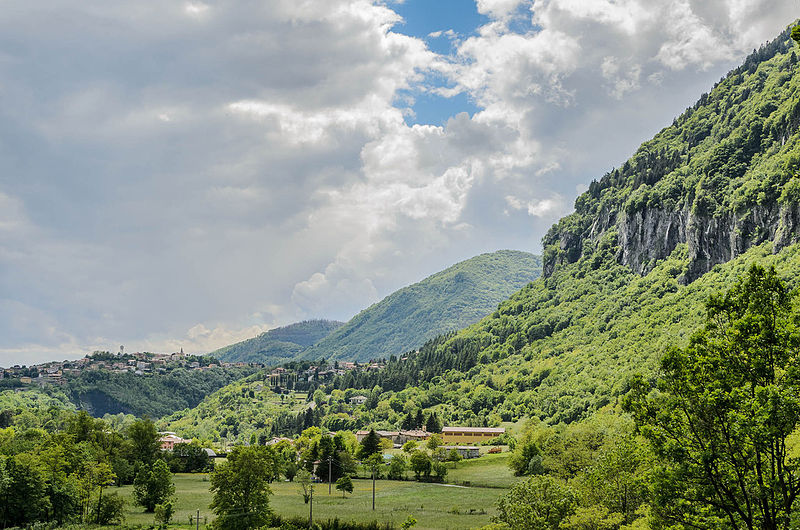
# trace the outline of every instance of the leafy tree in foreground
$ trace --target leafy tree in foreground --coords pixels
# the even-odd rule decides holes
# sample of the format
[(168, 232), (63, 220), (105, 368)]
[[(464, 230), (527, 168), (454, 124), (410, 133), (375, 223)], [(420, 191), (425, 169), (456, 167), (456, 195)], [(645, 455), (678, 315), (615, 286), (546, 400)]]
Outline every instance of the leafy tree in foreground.
[(692, 337), (686, 349), (669, 351), (662, 360), (658, 389), (652, 392), (641, 378), (636, 380), (626, 401), (626, 408), (633, 413), (642, 433), (649, 439), (659, 460), (654, 479), (653, 513), (662, 525), (702, 528), (713, 527), (787, 529), (800, 487), (798, 460), (787, 451), (787, 439), (800, 422), (800, 339), (797, 328), (798, 314), (792, 311), (792, 299), (774, 271), (753, 265), (743, 280), (724, 295), (710, 297), (705, 327)]
[(258, 528), (268, 524), (270, 515), (269, 500), (270, 491), (269, 478), (273, 476), (278, 466), (277, 456), (271, 448), (262, 446), (244, 447), (235, 447), (228, 456), (226, 462), (218, 466), (210, 475), (213, 498), (210, 506), (217, 516), (213, 527), (221, 529), (243, 529)]
[(160, 436), (152, 420), (145, 416), (143, 419), (137, 420), (128, 427), (127, 431), (131, 446), (131, 452), (134, 460), (138, 460), (143, 462), (149, 466), (157, 459), (160, 451), (160, 444), (159, 440)]
[(151, 469), (143, 468), (137, 476), (134, 482), (134, 497), (136, 504), (143, 506), (146, 512), (154, 512), (156, 506), (165, 502), (175, 493), (175, 487), (172, 481), (172, 475), (167, 464), (162, 460), (157, 460)]
[(560, 481), (550, 476), (545, 475), (532, 477), (525, 481), (516, 483), (507, 494), (501, 497), (498, 502), (498, 515), (493, 518), (494, 522), (502, 523), (515, 530), (558, 530), (560, 524), (575, 511), (576, 499), (571, 489)]

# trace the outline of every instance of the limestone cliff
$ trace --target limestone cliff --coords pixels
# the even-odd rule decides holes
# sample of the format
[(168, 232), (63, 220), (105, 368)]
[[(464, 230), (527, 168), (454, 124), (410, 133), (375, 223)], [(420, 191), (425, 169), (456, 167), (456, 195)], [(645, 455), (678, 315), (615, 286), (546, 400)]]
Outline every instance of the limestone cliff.
[(687, 244), (691, 265), (681, 281), (692, 282), (716, 265), (731, 260), (753, 246), (770, 241), (775, 253), (800, 238), (800, 73), (795, 46), (786, 33), (752, 54), (743, 65), (730, 73), (707, 94), (651, 140), (643, 144), (628, 162), (591, 184), (590, 189), (576, 200), (576, 211), (556, 224), (544, 238), (543, 275), (551, 276), (556, 267), (593, 255), (603, 238), (613, 238), (617, 260), (639, 274), (646, 274), (680, 244)]

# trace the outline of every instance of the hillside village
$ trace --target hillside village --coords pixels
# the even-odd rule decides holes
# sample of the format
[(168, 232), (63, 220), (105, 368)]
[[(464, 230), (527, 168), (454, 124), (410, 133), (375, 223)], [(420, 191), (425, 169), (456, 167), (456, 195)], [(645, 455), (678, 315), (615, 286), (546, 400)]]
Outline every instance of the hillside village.
[(187, 354), (182, 351), (171, 353), (151, 353), (147, 352), (125, 353), (94, 352), (76, 360), (55, 361), (29, 366), (14, 365), (8, 368), (0, 367), (0, 380), (4, 379), (22, 384), (62, 384), (65, 378), (71, 375), (77, 375), (85, 371), (107, 371), (114, 374), (132, 374), (142, 376), (168, 373), (173, 370), (180, 368), (203, 371), (217, 367), (250, 367), (263, 368), (261, 363), (225, 363), (209, 357)]

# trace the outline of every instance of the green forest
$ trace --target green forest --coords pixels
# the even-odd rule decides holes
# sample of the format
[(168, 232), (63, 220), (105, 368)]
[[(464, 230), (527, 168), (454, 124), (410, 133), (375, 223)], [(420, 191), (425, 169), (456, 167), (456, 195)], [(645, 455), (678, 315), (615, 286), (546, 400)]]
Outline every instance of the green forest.
[(483, 254), (456, 264), (419, 282), (399, 290), (361, 312), (340, 328), (302, 353), (304, 359), (364, 361), (397, 355), (420, 346), (426, 341), (446, 332), (460, 329), (481, 319), (495, 309), (498, 303), (540, 276), (541, 272), (541, 257), (524, 252), (504, 250), (488, 254)]

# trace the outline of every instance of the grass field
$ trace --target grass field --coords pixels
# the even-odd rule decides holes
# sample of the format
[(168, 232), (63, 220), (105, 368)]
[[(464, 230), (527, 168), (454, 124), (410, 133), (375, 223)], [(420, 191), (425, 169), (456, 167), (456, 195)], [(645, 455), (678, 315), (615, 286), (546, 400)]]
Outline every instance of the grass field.
[[(210, 483), (207, 474), (177, 474), (172, 476), (176, 489), (176, 493), (174, 502), (176, 513), (173, 519), (176, 529), (183, 525), (189, 527), (189, 515), (195, 516), (196, 510), (200, 509), (200, 527), (203, 528), (204, 515), (209, 523), (214, 517), (208, 506), (211, 501), (211, 494), (209, 490)], [(149, 525), (154, 523), (154, 515), (145, 513), (141, 507), (134, 505), (132, 496), (133, 492), (133, 486), (125, 486), (114, 491), (118, 491), (127, 499), (125, 525)]]
[[(321, 519), (332, 519), (337, 517), (342, 520), (392, 522), (398, 527), (411, 514), (418, 520), (416, 529), (470, 529), (488, 524), (493, 513), (495, 501), (504, 492), (499, 489), (461, 487), (443, 484), (428, 484), (409, 481), (376, 481), (376, 510), (372, 512), (372, 481), (360, 479), (354, 481), (354, 493), (344, 498), (335, 489), (329, 497), (327, 485), (315, 485), (314, 517)], [(272, 506), (279, 515), (308, 517), (308, 505), (304, 504), (297, 485), (289, 483), (274, 484)]]
[[(376, 511), (371, 511), (372, 483), (368, 480), (358, 479), (354, 481), (354, 492), (345, 498), (334, 489), (329, 497), (327, 484), (316, 484), (314, 492), (314, 519), (334, 519), (366, 522), (377, 520), (382, 523), (391, 522), (398, 526), (411, 514), (418, 520), (417, 529), (469, 529), (489, 524), (496, 500), (504, 491), (496, 487), (460, 487), (451, 485), (418, 483), (411, 481), (395, 481), (381, 480), (376, 482)], [(176, 513), (170, 528), (189, 528), (189, 515), (193, 516), (200, 510), (200, 527), (204, 528), (204, 516), (209, 523), (214, 517), (208, 507), (211, 497), (207, 475), (201, 474), (179, 474), (174, 476), (176, 491), (175, 503)], [(309, 506), (304, 503), (298, 484), (281, 482), (272, 484), (271, 506), (281, 516), (307, 518)], [(147, 514), (133, 504), (132, 487), (128, 486), (117, 490), (128, 499), (125, 524), (130, 525), (151, 525), (154, 520), (153, 514)], [(459, 468), (450, 472), (464, 472), (465, 476), (477, 476), (480, 466), (459, 464)], [(495, 470), (495, 463), (483, 466), (484, 470)]]
[(481, 458), (470, 460), (465, 460), (457, 464), (456, 468), (449, 469), (447, 479), (448, 483), (493, 488), (508, 488), (521, 478), (514, 476), (508, 464), (511, 453), (502, 453), (498, 454), (485, 454)]

